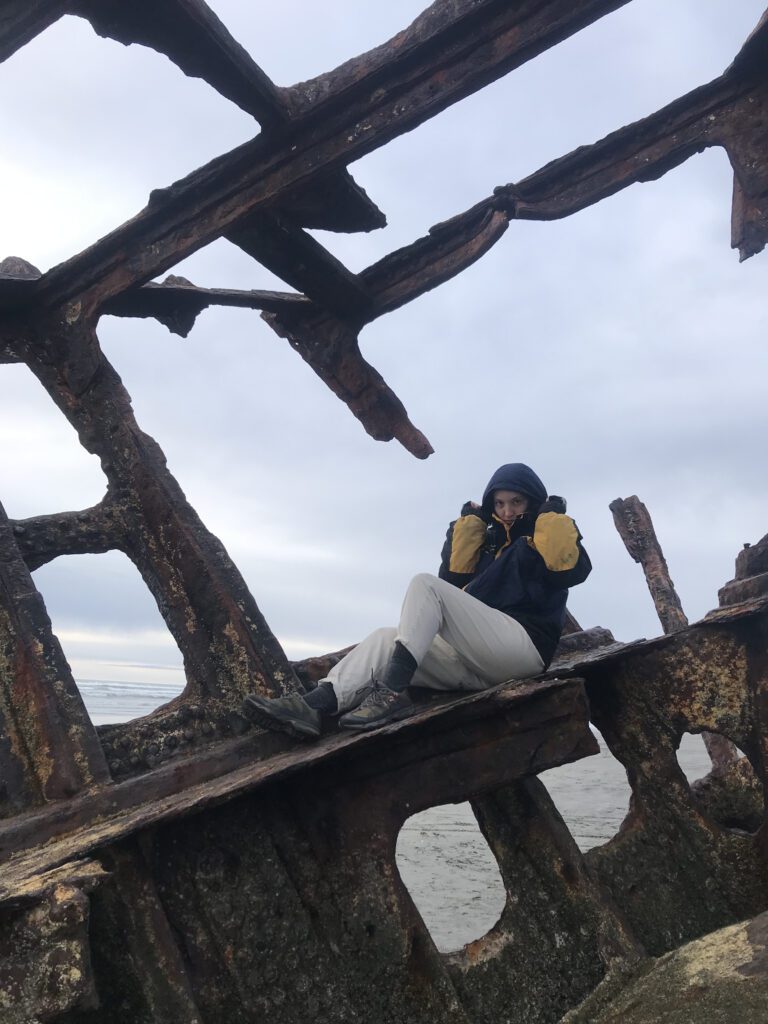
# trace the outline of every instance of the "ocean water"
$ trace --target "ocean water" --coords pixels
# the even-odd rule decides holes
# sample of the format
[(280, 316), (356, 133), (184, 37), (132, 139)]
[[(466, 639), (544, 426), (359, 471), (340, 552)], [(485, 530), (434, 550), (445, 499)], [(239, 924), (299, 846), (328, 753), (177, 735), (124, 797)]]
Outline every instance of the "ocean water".
[[(410, 817), (403, 827), (397, 842), (397, 864), (401, 875), (439, 950), (455, 950), (485, 934), (496, 923), (504, 906), (505, 894), (495, 859), (480, 832), (468, 803), (438, 806)], [(628, 809), (630, 790), (623, 767), (609, 752), (599, 735), (601, 751), (596, 755), (540, 774), (541, 778), (582, 852), (607, 841), (616, 833)], [(180, 693), (178, 686), (114, 681), (82, 681), (78, 684), (92, 719), (96, 724), (127, 721), (147, 714)], [(701, 777), (709, 771), (709, 759), (700, 737), (685, 735), (678, 753), (678, 761), (690, 780)]]

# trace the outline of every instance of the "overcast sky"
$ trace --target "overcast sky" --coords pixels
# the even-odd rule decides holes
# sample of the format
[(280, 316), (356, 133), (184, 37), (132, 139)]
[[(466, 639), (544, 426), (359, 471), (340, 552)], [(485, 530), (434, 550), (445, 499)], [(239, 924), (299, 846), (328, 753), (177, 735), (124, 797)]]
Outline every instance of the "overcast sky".
[[(333, 650), (396, 620), (404, 587), (415, 572), (436, 570), (446, 525), (467, 498), (478, 499), (493, 469), (507, 461), (533, 465), (551, 492), (565, 494), (596, 568), (587, 583), (572, 592), (570, 607), (584, 626), (603, 625), (624, 641), (661, 632), (640, 570), (627, 555), (613, 527), (609, 501), (636, 493), (649, 507), (685, 610), (692, 621), (714, 607), (743, 541), (756, 541), (768, 530), (765, 253), (741, 265), (728, 243), (732, 176), (725, 152), (711, 149), (654, 183), (638, 185), (563, 222), (514, 224), (489, 255), (450, 283), (364, 329), (360, 346), (403, 401), (437, 453), (420, 463), (396, 443), (376, 443), (294, 352), (251, 311), (210, 309), (184, 341), (152, 321), (102, 319), (100, 341), (131, 393), (140, 426), (158, 440), (189, 499), (238, 564), (275, 633), (293, 658)], [(647, 114), (723, 72), (762, 13), (764, 0), (637, 0), (350, 168), (388, 217), (388, 228), (364, 236), (317, 235), (355, 271), (489, 194), (496, 184), (516, 181), (558, 156)], [(152, 51), (99, 39), (85, 21), (68, 16), (4, 63), (1, 174), (3, 256), (19, 255), (46, 271), (142, 209), (149, 194), (256, 134), (253, 119)], [(34, 574), (76, 678), (178, 681), (180, 659), (137, 572), (123, 555), (62, 558)], [(425, 0), (363, 4), (349, 0), (290, 0), (255, 6), (242, 0), (213, 0), (211, 6), (274, 81), (283, 86), (310, 77), (388, 38), (417, 15)], [(14, 518), (90, 506), (104, 495), (102, 472), (25, 366), (0, 366), (0, 500)], [(220, 240), (174, 268), (202, 286), (285, 287), (238, 249)]]

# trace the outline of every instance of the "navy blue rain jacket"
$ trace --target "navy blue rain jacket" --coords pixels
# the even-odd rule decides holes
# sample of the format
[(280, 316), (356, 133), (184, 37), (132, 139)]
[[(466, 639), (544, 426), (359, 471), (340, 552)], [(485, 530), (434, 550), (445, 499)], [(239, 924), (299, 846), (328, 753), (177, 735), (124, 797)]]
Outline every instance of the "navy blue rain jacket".
[[(591, 571), (591, 564), (574, 521), (568, 515), (546, 510), (539, 515), (539, 508), (546, 501), (547, 492), (540, 478), (527, 465), (516, 463), (500, 467), (493, 475), (484, 493), (481, 508), (475, 510), (468, 501), (462, 510), (461, 518), (450, 524), (443, 550), (439, 576), (464, 589), (475, 598), (513, 617), (526, 629), (546, 665), (551, 661), (564, 625), (568, 588), (584, 581)], [(529, 510), (509, 528), (493, 514), (493, 496), (498, 489), (522, 493), (530, 498)]]

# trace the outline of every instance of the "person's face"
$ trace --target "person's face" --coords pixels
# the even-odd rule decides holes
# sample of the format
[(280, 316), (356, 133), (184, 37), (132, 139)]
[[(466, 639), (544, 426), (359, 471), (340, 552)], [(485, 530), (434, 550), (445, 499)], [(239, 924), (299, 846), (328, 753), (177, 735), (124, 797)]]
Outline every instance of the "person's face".
[(527, 509), (529, 504), (528, 497), (518, 492), (507, 490), (499, 490), (494, 493), (494, 513), (504, 524), (508, 526), (515, 522)]

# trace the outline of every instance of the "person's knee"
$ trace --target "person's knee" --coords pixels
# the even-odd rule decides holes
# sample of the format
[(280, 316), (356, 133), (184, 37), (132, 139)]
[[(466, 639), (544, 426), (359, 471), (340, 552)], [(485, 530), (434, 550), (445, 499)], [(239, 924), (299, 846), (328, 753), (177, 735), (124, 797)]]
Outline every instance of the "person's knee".
[(376, 629), (369, 635), (369, 639), (381, 645), (393, 645), (397, 634), (397, 629), (394, 627), (381, 627)]
[(409, 589), (434, 590), (436, 584), (440, 582), (438, 578), (434, 575), (429, 573), (419, 573), (413, 577), (409, 585)]

